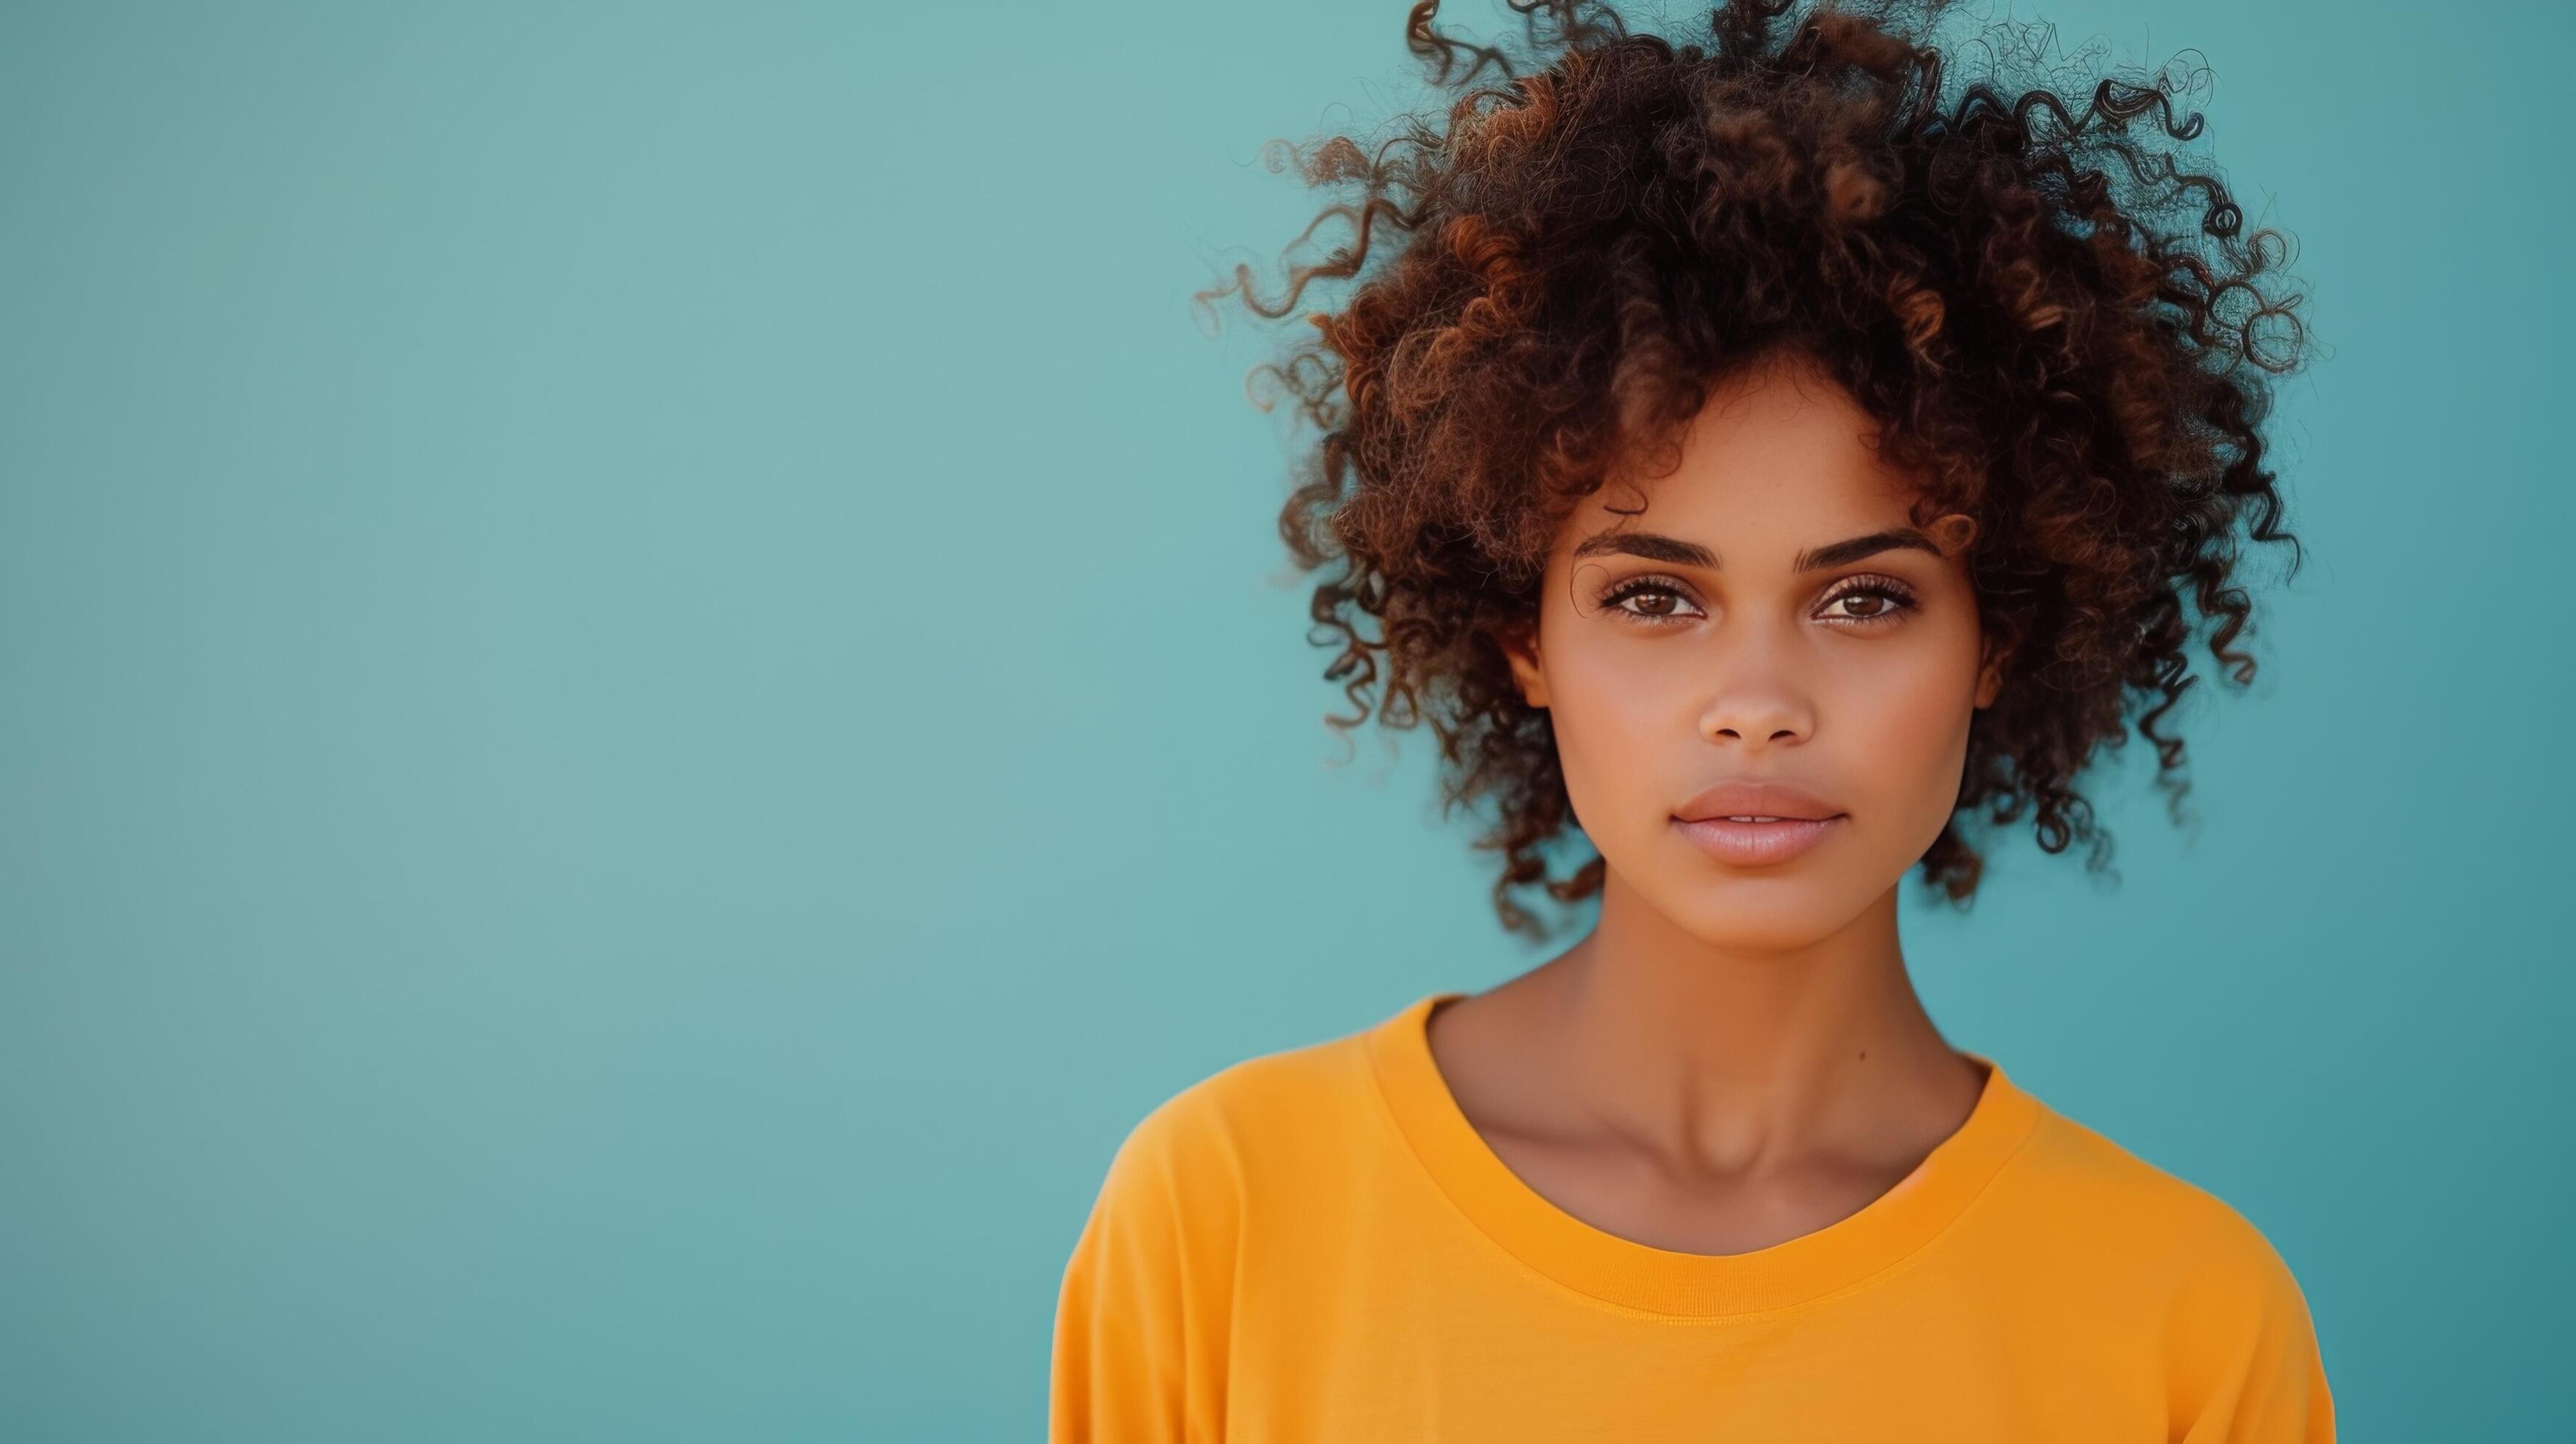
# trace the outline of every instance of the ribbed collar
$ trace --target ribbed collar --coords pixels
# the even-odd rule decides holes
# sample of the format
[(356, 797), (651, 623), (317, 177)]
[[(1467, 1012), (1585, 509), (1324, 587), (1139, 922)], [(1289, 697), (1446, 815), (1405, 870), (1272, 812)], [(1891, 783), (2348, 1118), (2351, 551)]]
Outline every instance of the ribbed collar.
[(1926, 1245), (1961, 1214), (2030, 1134), (2042, 1112), (2038, 1100), (2015, 1085), (1990, 1057), (1960, 1049), (1990, 1071), (1972, 1115), (1906, 1178), (1856, 1213), (1811, 1233), (1744, 1254), (1710, 1255), (1666, 1250), (1613, 1235), (1564, 1212), (1512, 1172), (1466, 1118), (1437, 1068), (1425, 1027), (1434, 1006), (1464, 993), (1444, 992), (1424, 996), (1361, 1035), (1378, 1086), (1402, 1135), (1437, 1185), (1477, 1227), (1529, 1267), (1571, 1288), (1611, 1303), (1657, 1314), (1714, 1317), (1791, 1306), (1862, 1281)]

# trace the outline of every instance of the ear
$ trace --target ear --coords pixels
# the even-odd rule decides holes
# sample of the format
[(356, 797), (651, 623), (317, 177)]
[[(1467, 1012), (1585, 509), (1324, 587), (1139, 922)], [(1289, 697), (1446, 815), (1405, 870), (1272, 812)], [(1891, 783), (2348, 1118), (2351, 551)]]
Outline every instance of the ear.
[(1507, 659), (1527, 705), (1542, 709), (1550, 706), (1545, 678), (1540, 666), (1537, 636), (1537, 623), (1534, 618), (1508, 626), (1497, 634), (1496, 639)]
[(2010, 654), (2010, 648), (1999, 646), (1990, 638), (1983, 644), (1981, 670), (1974, 706), (1981, 710), (1990, 706), (1999, 694), (2005, 666)]

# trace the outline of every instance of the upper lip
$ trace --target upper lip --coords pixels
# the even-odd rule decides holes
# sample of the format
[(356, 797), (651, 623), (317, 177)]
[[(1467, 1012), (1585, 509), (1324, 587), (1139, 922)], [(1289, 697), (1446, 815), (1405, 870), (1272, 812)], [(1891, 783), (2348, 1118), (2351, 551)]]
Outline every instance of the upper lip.
[(1720, 783), (1695, 795), (1674, 811), (1676, 819), (1687, 822), (1734, 816), (1758, 816), (1807, 820), (1823, 820), (1842, 815), (1838, 808), (1787, 782), (1766, 780), (1737, 780)]

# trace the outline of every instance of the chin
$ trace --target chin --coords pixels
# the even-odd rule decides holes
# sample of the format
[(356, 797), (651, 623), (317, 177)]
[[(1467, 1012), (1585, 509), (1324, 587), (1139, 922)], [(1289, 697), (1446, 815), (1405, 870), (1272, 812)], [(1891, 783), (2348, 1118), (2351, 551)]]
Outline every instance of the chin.
[(1808, 947), (1846, 927), (1865, 907), (1865, 901), (1846, 898), (1841, 889), (1820, 886), (1817, 879), (1795, 877), (1793, 867), (1747, 870), (1727, 876), (1711, 864), (1694, 877), (1663, 879), (1658, 887), (1638, 889), (1680, 929), (1712, 946), (1745, 951), (1790, 951)]

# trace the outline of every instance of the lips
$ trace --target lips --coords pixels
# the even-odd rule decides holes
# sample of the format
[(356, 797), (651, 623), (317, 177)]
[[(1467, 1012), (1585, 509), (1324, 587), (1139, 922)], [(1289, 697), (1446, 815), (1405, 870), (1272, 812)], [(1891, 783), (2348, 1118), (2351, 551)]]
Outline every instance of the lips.
[(1674, 819), (1686, 823), (1747, 817), (1820, 822), (1845, 815), (1841, 809), (1783, 780), (1736, 780), (1718, 784), (1694, 796), (1675, 810)]
[(1784, 781), (1745, 781), (1725, 782), (1697, 794), (1675, 812), (1674, 825), (1696, 848), (1721, 861), (1741, 866), (1760, 866), (1785, 861), (1809, 850), (1847, 822), (1847, 815), (1830, 803)]
[(1808, 851), (1834, 830), (1849, 825), (1840, 817), (1822, 820), (1784, 820), (1764, 822), (1737, 822), (1720, 818), (1674, 822), (1674, 826), (1695, 846), (1717, 860), (1741, 866), (1758, 866), (1782, 862)]

